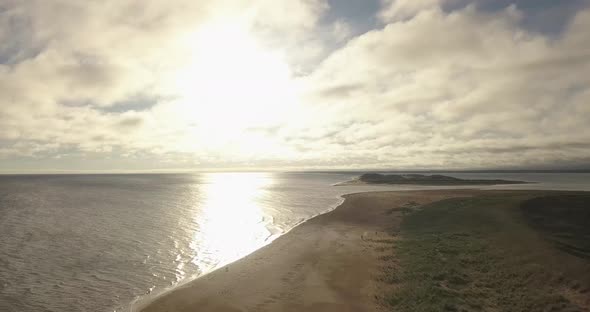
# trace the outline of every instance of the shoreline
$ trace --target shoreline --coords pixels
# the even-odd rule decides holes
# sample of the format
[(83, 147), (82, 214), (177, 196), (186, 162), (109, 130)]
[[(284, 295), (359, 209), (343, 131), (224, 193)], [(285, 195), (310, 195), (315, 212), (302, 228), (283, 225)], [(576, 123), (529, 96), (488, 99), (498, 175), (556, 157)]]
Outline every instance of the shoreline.
[(155, 301), (157, 301), (160, 297), (165, 296), (179, 288), (183, 287), (187, 284), (193, 283), (202, 278), (236, 262), (240, 261), (248, 256), (273, 243), (277, 239), (289, 233), (296, 228), (309, 221), (310, 220), (333, 211), (340, 207), (345, 201), (345, 196), (361, 193), (371, 193), (370, 192), (359, 192), (344, 194), (338, 197), (339, 202), (325, 211), (316, 214), (295, 224), (289, 229), (277, 235), (270, 235), (267, 237), (262, 245), (253, 251), (235, 260), (220, 264), (209, 271), (197, 276), (193, 276), (193, 277), (164, 289), (159, 292), (146, 293), (144, 296), (138, 297), (132, 301), (125, 311), (132, 312), (141, 312)]
[(420, 205), (450, 197), (472, 196), (483, 191), (474, 189), (446, 189), (440, 190), (359, 192), (343, 195), (340, 205), (304, 221), (255, 251), (244, 257), (147, 299), (136, 301), (130, 311), (144, 312), (191, 311), (198, 308), (204, 311), (248, 311), (252, 310), (273, 311), (297, 311), (303, 309), (310, 311), (377, 311), (381, 309), (375, 299), (377, 286), (374, 277), (379, 255), (375, 251), (375, 243), (388, 237), (387, 231), (401, 222), (401, 215), (388, 212), (391, 208), (413, 202)]

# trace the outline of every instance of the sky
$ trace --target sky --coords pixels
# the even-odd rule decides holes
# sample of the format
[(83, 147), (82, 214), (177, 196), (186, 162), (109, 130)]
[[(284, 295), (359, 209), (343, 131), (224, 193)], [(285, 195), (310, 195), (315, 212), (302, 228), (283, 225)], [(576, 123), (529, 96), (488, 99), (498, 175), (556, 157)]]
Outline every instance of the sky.
[(184, 171), (201, 170), (436, 169), (590, 168), (590, 1), (582, 0), (257, 0), (166, 0), (0, 0), (0, 173), (37, 172)]

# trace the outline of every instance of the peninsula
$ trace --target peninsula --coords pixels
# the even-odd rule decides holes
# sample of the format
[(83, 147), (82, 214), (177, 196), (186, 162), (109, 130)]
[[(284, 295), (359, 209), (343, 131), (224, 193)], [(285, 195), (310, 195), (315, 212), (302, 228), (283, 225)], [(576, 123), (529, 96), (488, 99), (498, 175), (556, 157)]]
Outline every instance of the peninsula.
[(531, 182), (507, 180), (495, 179), (464, 179), (443, 175), (401, 174), (390, 174), (366, 173), (353, 180), (342, 183), (337, 185), (377, 184), (388, 184), (411, 185), (440, 186), (444, 186), (449, 185), (453, 186), (466, 185), (489, 185), (512, 184), (522, 184), (531, 183)]

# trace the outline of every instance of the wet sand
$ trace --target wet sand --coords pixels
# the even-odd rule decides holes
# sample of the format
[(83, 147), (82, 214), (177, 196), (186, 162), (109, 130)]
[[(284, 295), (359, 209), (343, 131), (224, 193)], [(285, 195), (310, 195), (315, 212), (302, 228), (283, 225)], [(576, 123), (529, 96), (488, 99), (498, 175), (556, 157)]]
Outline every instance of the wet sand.
[(379, 283), (376, 278), (379, 271), (379, 240), (392, 239), (390, 233), (395, 231), (401, 219), (401, 212), (392, 212), (392, 208), (399, 208), (410, 203), (423, 204), (451, 197), (469, 196), (482, 192), (474, 190), (436, 190), (430, 191), (376, 192), (346, 195), (343, 204), (333, 211), (316, 217), (296, 227), (267, 246), (234, 263), (230, 264), (161, 296), (138, 311), (147, 312), (202, 312), (217, 311), (222, 312), (247, 311), (382, 311), (378, 298), (386, 286)]

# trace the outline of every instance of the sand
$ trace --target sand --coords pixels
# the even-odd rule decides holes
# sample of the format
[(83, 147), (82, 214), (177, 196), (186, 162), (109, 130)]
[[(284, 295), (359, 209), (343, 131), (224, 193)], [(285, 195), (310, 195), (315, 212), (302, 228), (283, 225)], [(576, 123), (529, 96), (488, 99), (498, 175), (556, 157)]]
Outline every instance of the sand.
[(343, 204), (333, 211), (308, 220), (263, 248), (238, 261), (228, 265), (161, 296), (139, 311), (146, 312), (180, 312), (197, 311), (201, 312), (216, 311), (222, 312), (245, 311), (382, 311), (378, 298), (386, 286), (378, 282), (379, 259), (378, 244), (379, 239), (392, 239), (390, 234), (398, 226), (401, 218), (400, 213), (391, 213), (391, 209), (413, 202), (423, 204), (451, 197), (470, 196), (481, 191), (467, 190), (439, 190), (433, 191), (375, 192), (346, 195)]

